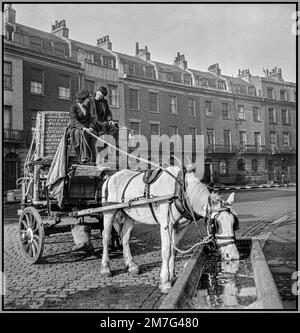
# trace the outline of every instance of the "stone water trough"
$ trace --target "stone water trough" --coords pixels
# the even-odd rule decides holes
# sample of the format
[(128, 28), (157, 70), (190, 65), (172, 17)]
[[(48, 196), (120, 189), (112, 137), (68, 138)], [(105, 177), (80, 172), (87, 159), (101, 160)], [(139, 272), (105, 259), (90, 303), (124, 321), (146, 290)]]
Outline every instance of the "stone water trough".
[(240, 260), (228, 261), (221, 261), (219, 257), (207, 253), (203, 246), (198, 247), (191, 258), (187, 263), (170, 292), (166, 297), (160, 308), (164, 310), (184, 309), (197, 310), (247, 310), (251, 309), (258, 310), (282, 310), (283, 306), (278, 291), (262, 250), (259, 240), (254, 238), (241, 238), (237, 240), (237, 246), (240, 253)]

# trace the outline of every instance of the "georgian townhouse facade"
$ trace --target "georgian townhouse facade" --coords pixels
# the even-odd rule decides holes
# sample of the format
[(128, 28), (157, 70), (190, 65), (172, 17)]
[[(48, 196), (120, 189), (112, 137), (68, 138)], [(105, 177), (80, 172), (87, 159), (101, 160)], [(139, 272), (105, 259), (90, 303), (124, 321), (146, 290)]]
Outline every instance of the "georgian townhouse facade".
[[(219, 64), (213, 64), (205, 71), (189, 68), (188, 63), (183, 54), (177, 53), (173, 62), (168, 64), (153, 60), (147, 46), (140, 48), (137, 42), (134, 55), (129, 55), (113, 50), (109, 36), (100, 37), (93, 46), (69, 38), (69, 32), (65, 20), (55, 21), (51, 28), (51, 32), (45, 32), (17, 24), (15, 20), (15, 11), (8, 4), (6, 15), (6, 28), (4, 60), (4, 134), (15, 142), (9, 142), (5, 139), (5, 152), (7, 159), (7, 174), (11, 157), (18, 161), (16, 177), (20, 176), (20, 169), (27, 149), (25, 137), (30, 134), (34, 125), (36, 111), (57, 110), (66, 111), (75, 100), (76, 91), (85, 87), (92, 93), (100, 86), (107, 86), (109, 93), (107, 98), (115, 120), (119, 122), (120, 128), (127, 127), (135, 134), (144, 134), (150, 142), (151, 135), (189, 135), (203, 134), (204, 141), (205, 182), (223, 184), (261, 183), (279, 181), (283, 172), (290, 181), (296, 181), (296, 84), (282, 80), (281, 69), (275, 68), (270, 71), (265, 71), (265, 77), (253, 76), (249, 70), (240, 70), (236, 77), (222, 74)], [(193, 145), (194, 153), (192, 157), (195, 161), (195, 145)], [(13, 129), (21, 132), (16, 134)]]

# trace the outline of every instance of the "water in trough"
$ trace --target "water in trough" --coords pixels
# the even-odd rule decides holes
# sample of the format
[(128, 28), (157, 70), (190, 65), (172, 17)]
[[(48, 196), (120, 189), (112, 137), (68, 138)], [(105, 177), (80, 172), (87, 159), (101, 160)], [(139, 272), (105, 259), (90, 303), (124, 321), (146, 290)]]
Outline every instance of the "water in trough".
[(220, 310), (233, 309), (245, 309), (255, 307), (255, 303), (257, 299), (257, 295), (253, 273), (251, 260), (249, 254), (250, 250), (243, 253), (240, 252), (240, 260), (228, 261), (221, 261), (219, 257), (209, 255), (196, 291), (192, 301), (194, 309), (216, 309)]

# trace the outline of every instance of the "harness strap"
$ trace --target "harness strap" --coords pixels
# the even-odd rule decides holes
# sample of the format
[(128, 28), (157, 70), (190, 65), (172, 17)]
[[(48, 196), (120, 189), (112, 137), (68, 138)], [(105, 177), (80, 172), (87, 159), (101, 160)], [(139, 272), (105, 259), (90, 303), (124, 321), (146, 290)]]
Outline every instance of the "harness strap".
[(125, 199), (125, 193), (128, 187), (128, 186), (132, 180), (136, 177), (142, 173), (140, 172), (134, 175), (134, 176), (130, 178), (125, 187), (122, 194), (121, 199), (122, 203), (124, 203)]
[(105, 196), (104, 197), (106, 202), (108, 198), (108, 184), (111, 177), (109, 177), (106, 182), (105, 192)]
[(159, 223), (156, 216), (154, 211), (153, 204), (151, 203), (149, 203), (150, 210), (154, 219), (157, 224), (159, 224)]

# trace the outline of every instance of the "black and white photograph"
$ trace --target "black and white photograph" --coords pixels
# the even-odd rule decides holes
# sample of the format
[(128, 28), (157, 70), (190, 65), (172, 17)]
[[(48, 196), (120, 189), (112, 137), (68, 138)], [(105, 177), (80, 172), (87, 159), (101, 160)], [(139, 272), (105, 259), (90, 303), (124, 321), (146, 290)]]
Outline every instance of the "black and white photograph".
[[(2, 313), (98, 312), (97, 328), (121, 328), (127, 330), (164, 327), (201, 328), (201, 314), (274, 312), (287, 313), (298, 311), (299, 280), (297, 233), (297, 180), (298, 24), (298, 2), (292, 2), (188, 2), (2, 2), (2, 138), (1, 281)], [(134, 313), (148, 316), (139, 322), (133, 318)]]

